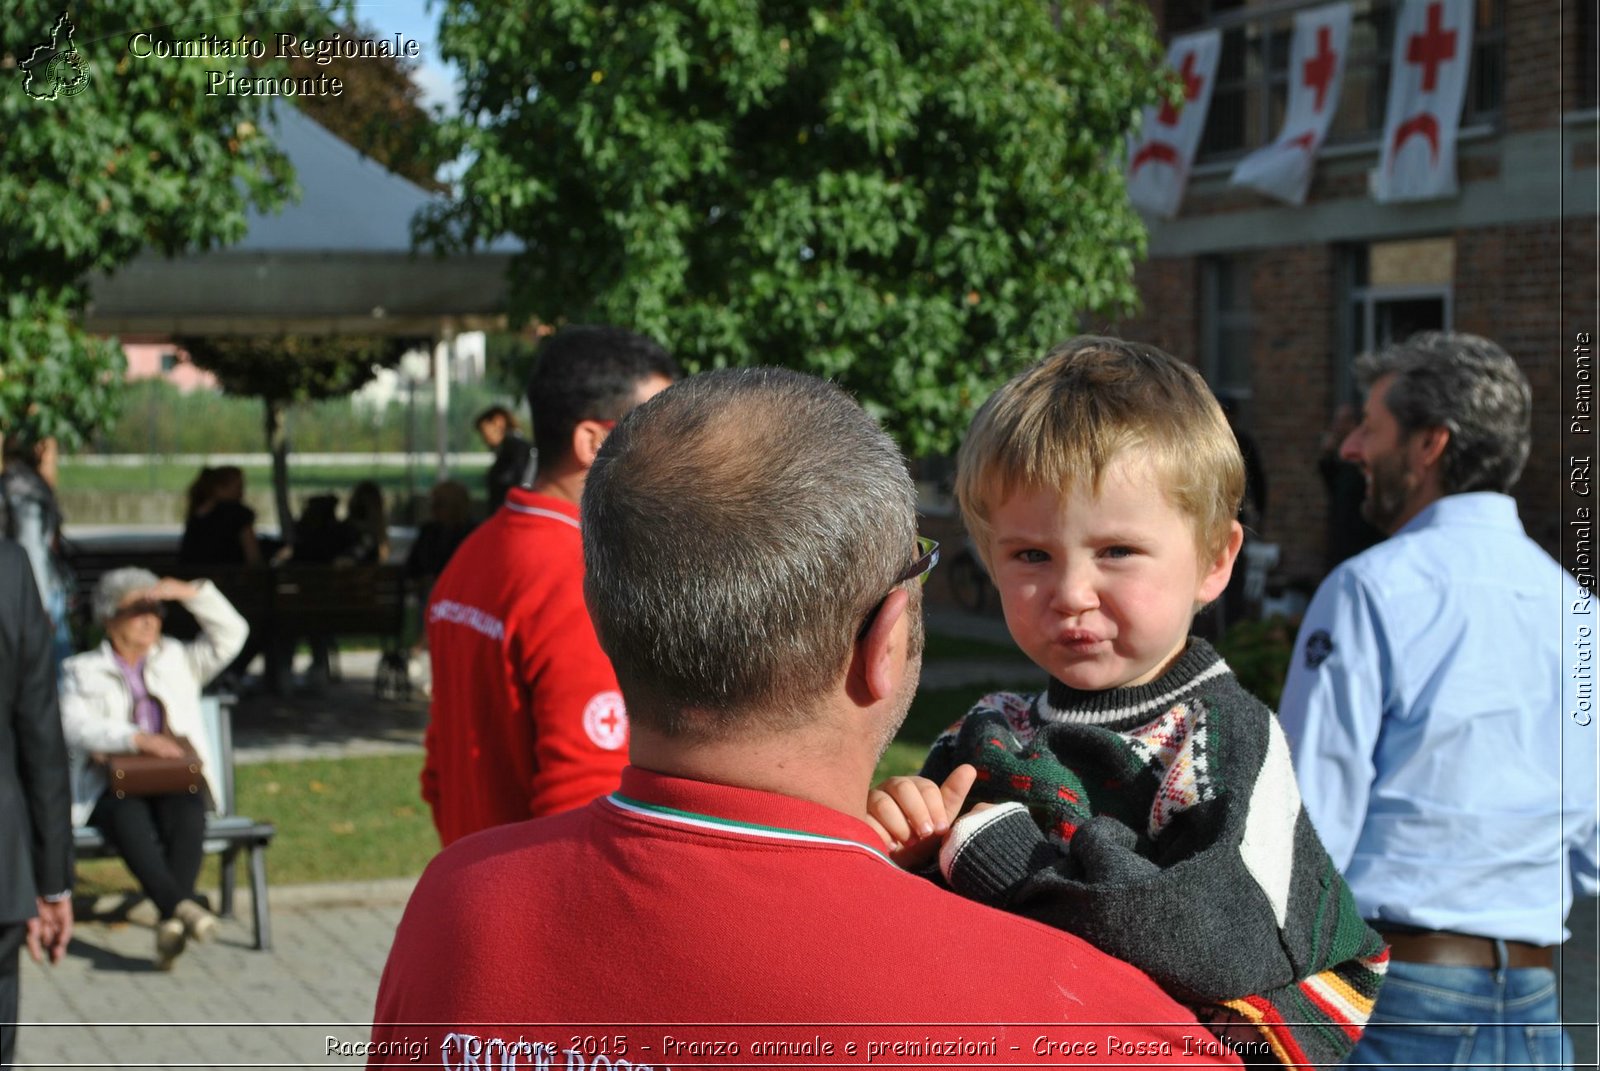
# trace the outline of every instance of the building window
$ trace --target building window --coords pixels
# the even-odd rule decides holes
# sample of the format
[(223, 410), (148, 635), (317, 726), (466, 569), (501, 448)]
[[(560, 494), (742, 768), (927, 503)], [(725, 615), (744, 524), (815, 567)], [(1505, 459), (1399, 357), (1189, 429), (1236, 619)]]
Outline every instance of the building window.
[(1335, 394), (1338, 402), (1355, 401), (1359, 392), (1353, 375), (1353, 359), (1361, 353), (1372, 352), (1426, 330), (1451, 330), (1453, 315), (1454, 238), (1441, 237), (1378, 243), (1348, 247), (1345, 257), (1347, 308)]
[(172, 372), (177, 366), (179, 362), (177, 353), (173, 351), (162, 352), (160, 359), (160, 369), (163, 374)]
[[(1206, 23), (1222, 30), (1222, 45), (1212, 103), (1199, 152), (1200, 160), (1220, 160), (1238, 156), (1268, 143), (1279, 133), (1287, 103), (1289, 54), (1296, 9), (1278, 9), (1270, 16), (1252, 15), (1251, 10), (1213, 2)], [(1382, 134), (1388, 90), (1397, 0), (1353, 0), (1351, 35), (1339, 105), (1329, 131), (1329, 144), (1375, 142)], [(1463, 126), (1492, 121), (1503, 104), (1505, 40), (1505, 0), (1476, 0), (1472, 59), (1462, 120)]]
[(1252, 393), (1250, 352), (1251, 322), (1249, 307), (1249, 263), (1244, 257), (1214, 256), (1201, 259), (1201, 371), (1218, 398), (1231, 399), (1245, 410)]

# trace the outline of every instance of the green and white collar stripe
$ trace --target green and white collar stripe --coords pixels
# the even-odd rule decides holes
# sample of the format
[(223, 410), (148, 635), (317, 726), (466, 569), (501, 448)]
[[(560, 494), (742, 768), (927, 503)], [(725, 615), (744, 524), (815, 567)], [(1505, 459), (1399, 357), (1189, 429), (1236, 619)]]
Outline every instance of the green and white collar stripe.
[(626, 812), (649, 817), (692, 828), (715, 830), (752, 838), (853, 848), (866, 853), (892, 866), (897, 866), (882, 852), (856, 841), (827, 835), (745, 822), (700, 814), (636, 800), (616, 792), (606, 797), (606, 801)]

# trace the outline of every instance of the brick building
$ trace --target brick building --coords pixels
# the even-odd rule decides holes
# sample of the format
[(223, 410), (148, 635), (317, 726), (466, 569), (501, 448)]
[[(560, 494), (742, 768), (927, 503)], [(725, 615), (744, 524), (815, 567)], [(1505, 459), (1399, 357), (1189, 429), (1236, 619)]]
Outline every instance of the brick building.
[(1596, 330), (1597, 229), (1597, 13), (1591, 0), (1476, 0), (1471, 67), (1457, 150), (1459, 193), (1445, 200), (1381, 205), (1368, 195), (1368, 174), (1379, 158), (1397, 0), (1355, 0), (1343, 94), (1305, 206), (1289, 206), (1228, 182), (1235, 162), (1276, 135), (1285, 105), (1291, 25), (1296, 14), (1327, 0), (1150, 0), (1165, 35), (1215, 27), (1222, 33), (1222, 49), (1205, 132), (1177, 218), (1151, 224), (1150, 257), (1137, 274), (1145, 308), (1137, 318), (1109, 328), (1196, 360), (1220, 395), (1233, 397), (1263, 454), (1270, 492), (1264, 535), (1282, 546), (1281, 576), (1310, 585), (1322, 575), (1328, 505), (1316, 470), (1319, 442), (1338, 402), (1358, 400), (1350, 369), (1355, 354), (1422, 329), (1443, 326), (1498, 340), (1525, 367), (1535, 394), (1533, 454), (1516, 493), (1528, 532), (1555, 553), (1560, 526), (1562, 370), (1576, 332)]

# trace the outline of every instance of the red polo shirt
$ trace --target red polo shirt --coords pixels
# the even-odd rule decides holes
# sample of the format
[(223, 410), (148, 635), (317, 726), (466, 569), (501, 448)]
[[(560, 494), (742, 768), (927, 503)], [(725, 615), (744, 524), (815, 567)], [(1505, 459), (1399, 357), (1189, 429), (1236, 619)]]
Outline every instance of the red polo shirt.
[(577, 507), (570, 502), (513, 488), (502, 507), (463, 542), (435, 584), (426, 616), (434, 686), (421, 787), (444, 845), (477, 830), (577, 807), (615, 788), (627, 758), (628, 722), (614, 673), (599, 645), (582, 596), (583, 566)]
[(399, 927), (378, 992), (370, 1064), (409, 1067), (413, 1058), (454, 1067), (677, 1068), (722, 1064), (831, 1066), (1180, 1065), (1236, 1065), (1204, 1028), (1142, 973), (1066, 933), (961, 898), (891, 864), (864, 822), (818, 804), (764, 792), (674, 778), (628, 767), (618, 793), (561, 816), (487, 831), (442, 851), (421, 878)]

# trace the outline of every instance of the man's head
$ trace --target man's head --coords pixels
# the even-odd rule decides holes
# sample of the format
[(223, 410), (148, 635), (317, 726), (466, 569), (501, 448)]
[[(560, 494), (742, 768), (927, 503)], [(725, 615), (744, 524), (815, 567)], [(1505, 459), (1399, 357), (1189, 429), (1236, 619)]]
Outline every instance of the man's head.
[(1101, 338), (1071, 339), (1000, 389), (981, 409), (960, 451), (957, 492), (965, 521), (1000, 593), (1008, 627), (1020, 647), (1053, 677), (1079, 689), (1100, 690), (1144, 684), (1158, 676), (1184, 651), (1194, 612), (1225, 588), (1243, 535), (1236, 518), (1244, 488), (1244, 468), (1238, 445), (1215, 398), (1194, 370), (1153, 347)]
[(518, 430), (518, 424), (514, 415), (505, 406), (495, 405), (486, 409), (476, 417), (474, 424), (484, 444), (491, 450), (497, 450), (508, 434)]
[(565, 327), (543, 341), (536, 355), (536, 364), (527, 388), (540, 478), (570, 469), (587, 470), (612, 426), (636, 405), (673, 383), (681, 375), (676, 364), (660, 345), (648, 338), (617, 327), (585, 325)]
[(840, 688), (854, 657), (889, 631), (905, 629), (905, 679), (881, 706), (898, 705), (878, 726), (886, 746), (910, 702), (921, 644), (918, 585), (897, 581), (918, 556), (914, 492), (898, 449), (861, 407), (836, 387), (811, 377), (778, 369), (719, 370), (693, 377), (636, 409), (609, 436), (590, 474), (582, 502), (587, 597), (602, 646), (613, 662), (635, 727), (684, 743), (716, 742), (803, 729), (811, 711)]
[(1361, 465), (1368, 479), (1362, 514), (1379, 529), (1392, 535), (1430, 504), (1443, 496), (1478, 491), (1509, 492), (1519, 477), (1530, 451), (1532, 398), (1527, 378), (1512, 358), (1493, 342), (1465, 333), (1427, 332), (1357, 360), (1356, 373), (1367, 394), (1361, 422), (1344, 440), (1342, 456)]

